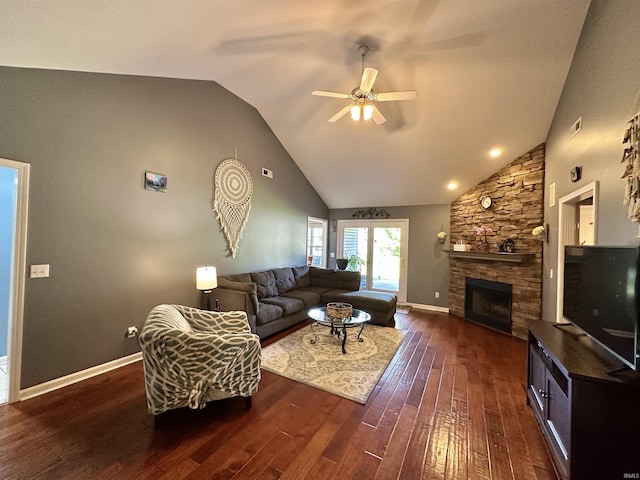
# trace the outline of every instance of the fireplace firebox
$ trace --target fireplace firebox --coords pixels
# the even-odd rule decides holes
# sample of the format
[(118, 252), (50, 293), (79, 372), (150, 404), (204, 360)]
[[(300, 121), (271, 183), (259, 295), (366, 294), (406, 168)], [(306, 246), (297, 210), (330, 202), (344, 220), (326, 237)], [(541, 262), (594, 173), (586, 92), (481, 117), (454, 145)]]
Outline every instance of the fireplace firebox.
[(469, 319), (504, 332), (511, 333), (512, 285), (505, 283), (466, 277), (465, 284), (465, 317)]

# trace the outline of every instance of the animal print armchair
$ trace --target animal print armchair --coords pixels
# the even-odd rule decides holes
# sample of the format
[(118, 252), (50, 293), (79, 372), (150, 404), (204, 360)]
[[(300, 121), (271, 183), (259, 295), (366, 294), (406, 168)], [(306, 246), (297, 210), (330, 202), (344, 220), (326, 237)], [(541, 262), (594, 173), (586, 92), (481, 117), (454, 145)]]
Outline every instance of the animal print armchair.
[(251, 406), (251, 396), (256, 393), (260, 379), (261, 349), (258, 335), (251, 334), (246, 313), (241, 311), (215, 312), (177, 305), (159, 305), (152, 309), (144, 323), (139, 338), (143, 359), (147, 405), (150, 413), (156, 415), (168, 410), (187, 406), (194, 409), (205, 407), (207, 402), (236, 396), (247, 397), (247, 404)]

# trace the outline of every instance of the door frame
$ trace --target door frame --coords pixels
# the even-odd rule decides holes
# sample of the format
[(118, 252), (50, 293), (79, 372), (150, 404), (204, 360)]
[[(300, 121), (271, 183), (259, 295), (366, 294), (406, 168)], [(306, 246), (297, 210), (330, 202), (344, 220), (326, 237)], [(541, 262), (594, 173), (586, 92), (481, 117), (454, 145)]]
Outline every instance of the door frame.
[(309, 225), (313, 222), (322, 224), (323, 232), (323, 252), (322, 261), (320, 267), (325, 268), (327, 267), (328, 236), (328, 219), (318, 218), (320, 217), (307, 216), (307, 238), (306, 242), (307, 254), (308, 256), (309, 240)]
[(598, 244), (598, 200), (599, 182), (595, 181), (577, 190), (566, 195), (559, 199), (558, 238), (558, 242), (557, 284), (556, 323), (563, 323), (564, 275), (564, 248), (570, 235), (574, 236), (577, 229), (577, 223), (579, 220), (576, 214), (575, 208), (578, 203), (589, 197), (593, 197), (593, 214), (594, 244)]
[(30, 164), (7, 159), (0, 158), (0, 166), (17, 170), (18, 178), (16, 201), (16, 211), (11, 272), (9, 319), (8, 326), (8, 343), (7, 356), (9, 380), (7, 402), (12, 403), (19, 400), (21, 371), (23, 324), (24, 312), (24, 299), (26, 276), (27, 231), (30, 169)]
[[(369, 227), (367, 262), (367, 268), (369, 279), (371, 283), (372, 261), (373, 228), (387, 226), (390, 224), (400, 224), (403, 234), (400, 247), (400, 263), (399, 290), (397, 294), (399, 303), (406, 303), (407, 299), (407, 279), (408, 249), (409, 227), (409, 219), (405, 218), (401, 219), (350, 219), (338, 220), (337, 225), (337, 246), (336, 251), (338, 259), (343, 255), (343, 250), (342, 239), (345, 226), (350, 227)], [(371, 288), (369, 284), (367, 290), (374, 291), (379, 291)]]

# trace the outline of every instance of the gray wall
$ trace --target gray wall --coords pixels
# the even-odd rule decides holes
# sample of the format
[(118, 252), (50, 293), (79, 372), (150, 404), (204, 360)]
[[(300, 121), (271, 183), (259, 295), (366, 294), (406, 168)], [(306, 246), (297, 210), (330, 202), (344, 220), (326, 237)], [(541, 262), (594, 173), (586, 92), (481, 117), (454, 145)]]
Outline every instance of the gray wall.
[[(409, 229), (407, 275), (407, 302), (411, 303), (444, 307), (448, 307), (449, 271), (448, 255), (443, 250), (448, 247), (450, 238), (443, 244), (439, 243), (437, 235), (442, 225), (449, 235), (450, 209), (449, 203), (441, 205), (431, 205), (391, 207), (378, 207), (387, 211), (391, 214), (390, 219), (409, 219)], [(337, 246), (337, 232), (330, 232), (333, 220), (353, 219), (353, 213), (361, 209), (335, 209), (330, 211), (329, 234), (329, 251), (335, 253)], [(335, 258), (329, 258), (328, 268), (335, 268)], [(436, 299), (434, 295), (435, 291), (440, 291), (440, 298)]]
[[(593, 181), (599, 181), (599, 214), (596, 243), (601, 244), (637, 244), (638, 225), (631, 222), (627, 215), (627, 208), (622, 204), (625, 182), (620, 178), (625, 168), (620, 162), (624, 148), (621, 143), (628, 119), (640, 110), (640, 64), (637, 60), (640, 47), (638, 28), (640, 21), (640, 2), (633, 0), (620, 0), (612, 1), (592, 0), (567, 80), (556, 111), (546, 144), (545, 207), (545, 219), (551, 226), (551, 239), (544, 252), (543, 319), (553, 321), (556, 314), (556, 279), (549, 279), (549, 269), (557, 271), (558, 225), (558, 203), (550, 209), (548, 205), (549, 184), (555, 183), (557, 200)], [(583, 167), (583, 180), (571, 184), (569, 172), (576, 164)], [(569, 134), (570, 127), (581, 115), (583, 123), (583, 129), (572, 139)]]
[[(306, 235), (307, 215), (328, 218), (327, 208), (263, 120), (258, 111), (213, 82), (11, 68), (0, 68), (0, 157), (31, 163), (27, 264), (50, 263), (50, 279), (27, 279), (24, 317), (22, 389), (137, 352), (136, 340), (124, 338), (127, 325), (140, 326), (149, 310), (159, 302), (199, 306), (199, 294), (195, 287), (195, 270), (200, 265), (214, 264), (221, 274), (306, 263)], [(253, 206), (237, 257), (231, 260), (211, 206), (213, 171), (224, 158), (233, 158), (236, 145), (239, 159), (251, 172), (254, 184)], [(144, 191), (142, 177), (145, 169), (168, 175), (168, 193)], [(274, 180), (261, 176), (261, 166), (274, 170)]]

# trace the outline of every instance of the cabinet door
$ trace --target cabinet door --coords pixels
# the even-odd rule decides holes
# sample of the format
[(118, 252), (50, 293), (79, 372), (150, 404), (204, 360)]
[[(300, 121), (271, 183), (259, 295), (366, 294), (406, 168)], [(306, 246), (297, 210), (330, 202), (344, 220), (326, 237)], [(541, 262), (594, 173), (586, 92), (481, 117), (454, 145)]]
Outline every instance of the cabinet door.
[[(536, 410), (544, 414), (545, 399), (544, 397), (546, 389), (545, 390), (546, 367), (541, 357), (541, 353), (537, 350), (536, 345), (531, 345), (529, 352), (529, 388), (533, 395)], [(541, 418), (546, 418), (543, 414)]]
[(545, 390), (547, 393), (547, 415), (546, 420), (550, 430), (565, 459), (569, 459), (570, 432), (571, 412), (570, 401), (566, 394), (552, 375), (549, 373), (547, 376), (547, 386)]

